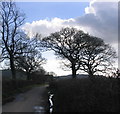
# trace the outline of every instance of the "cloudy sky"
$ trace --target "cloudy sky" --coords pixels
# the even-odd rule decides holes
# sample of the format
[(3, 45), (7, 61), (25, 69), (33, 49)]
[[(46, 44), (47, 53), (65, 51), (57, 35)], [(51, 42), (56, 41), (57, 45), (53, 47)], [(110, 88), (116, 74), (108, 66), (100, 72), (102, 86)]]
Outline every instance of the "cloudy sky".
[[(93, 0), (90, 2), (17, 2), (18, 7), (26, 14), (26, 22), (23, 26), (22, 29), (24, 30), (31, 36), (37, 32), (42, 34), (42, 36), (46, 36), (53, 32), (58, 31), (63, 27), (70, 26), (75, 27), (91, 34), (92, 35), (99, 37), (104, 39), (104, 41), (112, 45), (116, 50), (117, 52), (118, 42), (118, 6), (117, 2), (98, 2), (98, 0)], [(43, 56), (48, 59), (47, 64), (43, 66), (48, 72), (52, 71), (56, 73), (58, 75), (65, 75), (72, 72), (68, 71), (63, 71), (60, 67), (60, 63), (59, 65), (60, 60), (56, 60), (56, 58), (53, 54), (53, 52), (46, 52), (48, 53), (43, 53)]]

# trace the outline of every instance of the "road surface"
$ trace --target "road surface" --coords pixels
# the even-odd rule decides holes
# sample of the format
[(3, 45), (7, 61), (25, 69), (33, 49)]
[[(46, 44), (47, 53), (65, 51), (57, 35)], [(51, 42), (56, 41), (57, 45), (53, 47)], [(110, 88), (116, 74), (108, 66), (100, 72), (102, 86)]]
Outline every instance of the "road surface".
[(44, 95), (46, 91), (46, 86), (41, 86), (39, 87), (35, 87), (28, 91), (24, 93), (22, 93), (16, 96), (16, 99), (12, 102), (8, 103), (4, 105), (3, 104), (2, 111), (3, 112), (44, 112), (44, 108), (45, 104), (47, 101), (44, 96)]

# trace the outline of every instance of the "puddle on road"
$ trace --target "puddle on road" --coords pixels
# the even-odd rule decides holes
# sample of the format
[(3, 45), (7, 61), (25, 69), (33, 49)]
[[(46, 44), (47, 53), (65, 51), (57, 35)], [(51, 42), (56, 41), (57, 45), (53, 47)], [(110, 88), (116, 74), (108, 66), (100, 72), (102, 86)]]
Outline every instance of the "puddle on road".
[(25, 99), (23, 95), (24, 94), (20, 94), (16, 96), (15, 101), (19, 102), (17, 101), (23, 101)]
[[(35, 114), (44, 114), (45, 112), (45, 108), (42, 106), (35, 106), (33, 107), (34, 109)], [(52, 99), (54, 95), (55, 94), (50, 94), (52, 93), (48, 92), (49, 96), (49, 104), (50, 102), (49, 109), (49, 113), (52, 114), (53, 110), (53, 103)]]
[(35, 114), (40, 114), (45, 112), (44, 107), (40, 106), (34, 106), (34, 110)]

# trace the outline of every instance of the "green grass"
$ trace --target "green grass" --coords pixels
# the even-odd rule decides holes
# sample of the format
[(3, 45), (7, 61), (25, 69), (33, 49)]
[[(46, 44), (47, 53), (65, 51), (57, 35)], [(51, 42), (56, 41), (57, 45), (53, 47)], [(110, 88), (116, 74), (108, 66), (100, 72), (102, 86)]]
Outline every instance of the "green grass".
[(102, 78), (104, 77), (98, 78), (98, 77), (93, 80), (89, 79), (91, 78), (81, 79), (71, 79), (61, 80), (54, 82), (53, 81), (50, 85), (50, 91), (54, 94), (53, 101), (54, 105), (53, 109), (53, 113), (56, 112), (114, 112), (119, 111), (119, 106), (120, 108), (119, 101), (120, 92), (119, 88), (120, 80), (116, 79)]

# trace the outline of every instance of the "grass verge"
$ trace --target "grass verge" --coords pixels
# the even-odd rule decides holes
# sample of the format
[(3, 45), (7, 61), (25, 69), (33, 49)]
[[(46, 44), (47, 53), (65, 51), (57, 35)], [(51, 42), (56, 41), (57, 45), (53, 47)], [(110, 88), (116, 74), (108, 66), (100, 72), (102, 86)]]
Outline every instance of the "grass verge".
[(120, 92), (119, 88), (120, 86), (120, 79), (109, 78), (101, 77), (96, 77), (96, 78), (91, 80), (90, 78), (80, 79), (69, 79), (59, 80), (51, 83), (49, 88), (52, 93), (54, 94), (53, 101), (54, 106), (53, 109), (53, 114), (57, 112), (116, 112), (120, 111), (119, 106), (120, 108), (120, 98), (119, 100)]

